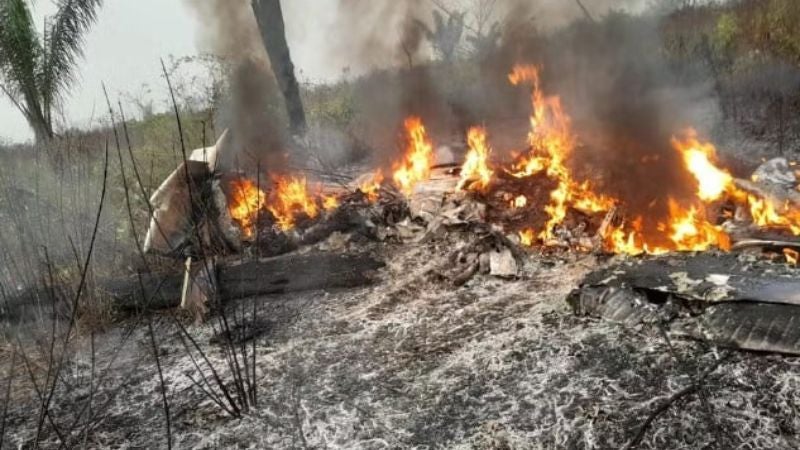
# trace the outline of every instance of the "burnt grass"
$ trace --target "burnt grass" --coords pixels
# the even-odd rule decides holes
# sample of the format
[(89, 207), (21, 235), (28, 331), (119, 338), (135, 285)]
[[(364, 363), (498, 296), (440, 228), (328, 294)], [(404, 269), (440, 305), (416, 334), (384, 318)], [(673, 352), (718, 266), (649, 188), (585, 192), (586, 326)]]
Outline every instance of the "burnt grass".
[[(229, 417), (187, 378), (197, 374), (169, 316), (154, 317), (171, 414), (173, 447), (178, 448), (544, 448), (622, 448), (633, 442), (650, 416), (658, 409), (635, 448), (797, 448), (800, 434), (798, 358), (730, 351), (672, 334), (667, 338), (655, 328), (632, 328), (572, 315), (564, 298), (588, 270), (606, 262), (586, 256), (561, 259), (532, 256), (519, 280), (500, 280), (481, 275), (457, 289), (436, 275), (447, 268), (450, 242), (383, 247), (382, 253), (388, 264), (378, 284), (365, 288), (251, 299), (228, 306), (233, 309), (258, 301), (261, 309), (253, 333), (233, 334), (257, 347), (258, 406), (240, 418)], [(164, 418), (156, 369), (144, 329), (140, 325), (128, 338), (121, 327), (96, 337), (96, 373), (93, 383), (86, 347), (79, 349), (56, 391), (51, 411), (56, 422), (65, 430), (79, 409), (92, 403), (92, 425), (71, 444), (95, 447), (166, 447)], [(20, 387), (14, 398), (7, 427), (6, 445), (32, 447), (38, 408), (34, 396)], [(227, 378), (219, 331), (208, 323), (188, 328), (223, 376)], [(57, 448), (59, 440), (47, 425), (41, 448)], [(696, 384), (692, 393), (674, 398), (677, 393)]]

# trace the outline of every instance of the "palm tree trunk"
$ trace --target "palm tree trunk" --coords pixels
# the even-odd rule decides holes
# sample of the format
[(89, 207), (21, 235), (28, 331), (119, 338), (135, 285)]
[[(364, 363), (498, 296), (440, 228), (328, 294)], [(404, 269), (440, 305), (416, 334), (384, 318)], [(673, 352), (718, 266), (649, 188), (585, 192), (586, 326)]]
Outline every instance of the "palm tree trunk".
[(36, 143), (42, 143), (51, 140), (54, 136), (50, 112), (44, 114), (40, 108), (40, 104), (32, 94), (28, 93), (23, 93), (24, 100), (19, 100), (14, 96), (4, 87), (0, 84), (0, 89), (12, 103), (23, 115), (34, 133)]
[(39, 109), (29, 105), (27, 110), (23, 111), (28, 122), (34, 133), (36, 143), (39, 144), (50, 141), (54, 136), (51, 122), (46, 117), (50, 114), (45, 113)]
[(290, 123), (291, 131), (293, 135), (304, 135), (307, 128), (305, 113), (300, 95), (299, 85), (296, 78), (285, 33), (285, 25), (279, 0), (252, 0), (252, 6), (272, 68), (284, 98)]
[(29, 117), (26, 117), (30, 126), (33, 129), (36, 143), (39, 144), (45, 143), (51, 140), (54, 136), (52, 129), (45, 123), (37, 119), (33, 119)]

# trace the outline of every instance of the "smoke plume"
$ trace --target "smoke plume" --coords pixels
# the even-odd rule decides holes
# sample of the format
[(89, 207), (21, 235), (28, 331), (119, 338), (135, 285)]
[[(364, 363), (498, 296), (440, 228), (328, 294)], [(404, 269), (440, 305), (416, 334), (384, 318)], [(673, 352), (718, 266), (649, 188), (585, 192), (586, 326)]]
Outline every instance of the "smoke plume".
[(285, 167), (285, 137), (275, 105), (279, 100), (277, 86), (268, 61), (251, 5), (250, 0), (184, 0), (193, 10), (204, 26), (199, 44), (227, 62), (230, 68), (228, 97), (217, 118), (218, 129), (228, 128), (231, 133), (231, 146), (220, 153), (218, 163), (222, 168), (229, 169), (238, 168), (251, 171), (260, 166), (264, 170), (279, 172)]
[(603, 20), (595, 23), (586, 21), (574, 24), (550, 34), (535, 54), (516, 54), (523, 62), (539, 64), (543, 69), (544, 91), (560, 96), (581, 144), (571, 160), (574, 171), (582, 175), (580, 179), (591, 179), (601, 192), (623, 200), (629, 214), (643, 217), (643, 229), (646, 234), (657, 235), (654, 230), (670, 215), (669, 202), (674, 200), (685, 205), (694, 198), (695, 183), (686, 170), (681, 154), (672, 147), (671, 139), (690, 127), (698, 128), (702, 135), (708, 136), (718, 120), (717, 100), (707, 77), (690, 78), (677, 76), (661, 51), (658, 18), (612, 13)]

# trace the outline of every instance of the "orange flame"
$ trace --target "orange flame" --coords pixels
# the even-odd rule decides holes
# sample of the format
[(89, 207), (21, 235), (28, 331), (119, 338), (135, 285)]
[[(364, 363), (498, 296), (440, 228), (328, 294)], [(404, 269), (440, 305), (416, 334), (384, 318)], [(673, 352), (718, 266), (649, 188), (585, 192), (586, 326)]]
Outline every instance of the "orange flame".
[(535, 231), (532, 229), (526, 229), (519, 232), (520, 243), (524, 246), (529, 246), (527, 247), (533, 246), (535, 241), (536, 237)]
[(734, 187), (733, 176), (728, 172), (716, 166), (716, 149), (711, 143), (698, 141), (696, 130), (690, 128), (684, 132), (684, 137), (672, 137), (672, 145), (683, 157), (687, 170), (694, 176), (698, 183), (697, 197), (701, 200), (707, 202), (717, 201), (726, 193), (734, 193), (738, 190)]
[(414, 187), (417, 183), (429, 179), (431, 168), (434, 164), (434, 158), (433, 145), (427, 136), (427, 132), (420, 118), (416, 117), (411, 117), (406, 120), (404, 124), (409, 143), (406, 151), (406, 155), (403, 162), (399, 164), (394, 173), (393, 178), (396, 184), (406, 196), (410, 196), (413, 192)]
[(489, 167), (488, 160), (491, 149), (488, 145), (486, 131), (483, 127), (473, 127), (468, 132), (467, 138), (469, 151), (466, 156), (466, 160), (461, 169), (461, 177), (456, 190), (461, 190), (465, 188), (472, 190), (484, 190), (488, 187), (494, 172)]
[[(673, 138), (672, 144), (683, 156), (688, 170), (694, 176), (698, 183), (698, 198), (703, 201), (710, 202), (716, 201), (722, 198), (724, 194), (728, 194), (737, 204), (748, 204), (754, 224), (761, 227), (772, 226), (784, 228), (790, 231), (795, 235), (800, 235), (800, 210), (794, 208), (788, 203), (781, 206), (776, 205), (768, 199), (763, 199), (743, 192), (735, 186), (734, 180), (731, 174), (715, 165), (716, 157), (716, 148), (711, 144), (698, 141), (695, 130), (689, 129), (684, 134), (683, 138)], [(753, 181), (757, 182), (757, 176), (752, 176)]]
[(655, 255), (667, 253), (670, 250), (662, 246), (654, 245), (647, 242), (643, 233), (643, 217), (638, 217), (627, 225), (623, 224), (618, 227), (610, 227), (605, 236), (605, 246), (607, 250), (613, 253), (634, 255), (649, 254)]
[[(530, 155), (525, 155), (513, 166), (511, 174), (518, 177), (525, 177), (542, 172), (558, 183), (550, 195), (550, 203), (543, 208), (550, 217), (538, 237), (546, 242), (555, 238), (554, 230), (565, 220), (569, 208), (595, 213), (611, 210), (618, 201), (614, 199), (594, 192), (590, 182), (577, 182), (566, 163), (575, 149), (577, 139), (571, 128), (571, 121), (563, 110), (560, 100), (557, 96), (545, 96), (541, 89), (539, 72), (535, 66), (516, 66), (508, 78), (514, 85), (526, 82), (532, 86), (532, 103), (531, 128), (528, 139), (531, 150)], [(673, 200), (670, 204), (670, 218), (666, 224), (662, 224), (657, 245), (652, 242), (656, 236), (644, 236), (641, 216), (630, 223), (609, 227), (604, 238), (607, 249), (617, 253), (638, 254), (658, 254), (673, 250), (682, 251), (706, 250), (714, 245), (724, 249), (730, 248), (730, 239), (725, 232), (705, 219), (703, 202), (717, 201), (726, 193), (733, 194), (737, 192), (731, 175), (715, 165), (716, 159), (714, 146), (700, 142), (695, 132), (691, 130), (681, 138), (674, 138), (672, 144), (683, 156), (687, 169), (698, 181), (698, 204), (683, 209)]]
[(381, 170), (379, 170), (374, 173), (369, 181), (366, 181), (359, 186), (359, 191), (365, 195), (370, 203), (374, 203), (378, 201), (380, 194), (381, 186), (384, 180), (384, 176)]
[(532, 85), (532, 114), (530, 118), (531, 129), (528, 136), (531, 154), (525, 156), (514, 165), (511, 174), (520, 178), (530, 176), (545, 171), (548, 177), (557, 181), (557, 188), (551, 192), (551, 202), (544, 208), (550, 217), (538, 237), (544, 241), (553, 240), (555, 228), (563, 222), (570, 207), (592, 212), (599, 212), (609, 210), (615, 203), (613, 199), (595, 194), (588, 182), (580, 183), (576, 182), (566, 164), (576, 145), (576, 139), (571, 127), (571, 121), (563, 110), (559, 97), (555, 96), (546, 97), (541, 89), (538, 69), (534, 66), (516, 66), (508, 78), (515, 86), (524, 82)]
[(788, 264), (795, 266), (799, 265), (798, 264), (798, 260), (800, 260), (800, 253), (799, 253), (795, 250), (789, 248), (785, 248), (784, 250), (783, 248), (783, 253), (786, 259)]
[(315, 200), (309, 194), (306, 178), (282, 177), (277, 177), (275, 181), (275, 190), (272, 192), (270, 204), (266, 207), (273, 215), (280, 229), (284, 231), (292, 229), (295, 225), (296, 221), (300, 214), (304, 214), (310, 218), (316, 218), (319, 214), (319, 209)]
[(698, 208), (692, 206), (687, 209), (681, 208), (676, 201), (670, 200), (670, 208), (671, 220), (669, 227), (671, 240), (675, 245), (675, 250), (682, 251), (704, 251), (715, 246), (726, 251), (731, 249), (731, 239), (721, 228), (708, 222)]
[(768, 199), (760, 199), (753, 195), (749, 195), (748, 201), (753, 222), (757, 225), (763, 227), (772, 226), (784, 228), (790, 231), (796, 236), (800, 236), (800, 210), (792, 208), (788, 202), (781, 207), (777, 207)]
[(340, 205), (339, 199), (335, 196), (331, 195), (332, 196), (323, 196), (323, 200), (322, 204), (323, 208), (327, 211), (331, 211), (339, 207)]
[(232, 198), (228, 206), (229, 212), (233, 220), (239, 225), (243, 232), (245, 237), (251, 237), (260, 210), (265, 206), (267, 197), (265, 193), (254, 184), (251, 180), (245, 179), (231, 181)]

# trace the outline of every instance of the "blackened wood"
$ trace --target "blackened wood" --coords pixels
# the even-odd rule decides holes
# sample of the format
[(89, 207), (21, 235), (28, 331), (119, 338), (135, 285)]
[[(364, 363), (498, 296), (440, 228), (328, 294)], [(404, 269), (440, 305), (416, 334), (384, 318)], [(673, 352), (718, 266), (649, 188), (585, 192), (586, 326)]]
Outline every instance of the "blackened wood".
[(285, 33), (285, 25), (280, 0), (252, 0), (252, 6), (273, 71), (284, 97), (290, 123), (291, 130), (294, 135), (304, 135), (307, 127), (306, 119), (300, 94), (299, 85), (296, 78)]
[(327, 253), (313, 253), (302, 255), (287, 255), (280, 257), (248, 262), (241, 264), (220, 267), (218, 275), (221, 299), (228, 300), (263, 295), (331, 288), (350, 288), (371, 284), (372, 280), (370, 273), (383, 267), (383, 263), (366, 254), (354, 255)]
[[(373, 273), (385, 264), (368, 254), (355, 255), (317, 252), (305, 254), (290, 254), (272, 258), (237, 263), (223, 262), (217, 265), (217, 277), (219, 289), (219, 298), (223, 302), (246, 297), (323, 289), (350, 288), (368, 285), (373, 282)], [(174, 308), (180, 305), (182, 282), (182, 272), (165, 274), (142, 274), (143, 292), (136, 277), (105, 281), (100, 284), (101, 288), (113, 301), (117, 308), (123, 311), (149, 310)], [(142, 299), (150, 299), (145, 306)]]

